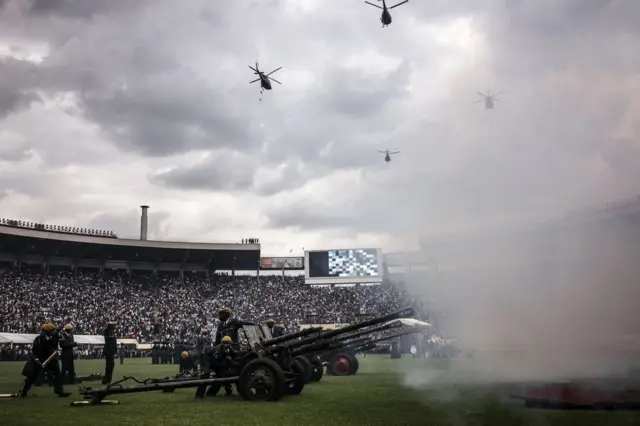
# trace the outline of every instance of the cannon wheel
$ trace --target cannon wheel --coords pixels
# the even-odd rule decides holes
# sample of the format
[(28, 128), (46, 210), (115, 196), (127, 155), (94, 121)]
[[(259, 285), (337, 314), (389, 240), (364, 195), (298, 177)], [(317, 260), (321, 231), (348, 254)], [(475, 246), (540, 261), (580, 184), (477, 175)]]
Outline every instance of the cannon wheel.
[(296, 357), (293, 360), (298, 362), (303, 366), (304, 370), (304, 380), (305, 384), (309, 383), (311, 380), (313, 369), (313, 367), (310, 361), (304, 356), (301, 355)]
[(359, 368), (359, 362), (356, 356), (354, 355), (350, 355), (351, 359), (351, 367), (348, 374), (351, 375), (356, 374)]
[(319, 382), (322, 378), (324, 374), (324, 366), (322, 361), (318, 356), (314, 356), (309, 359), (310, 363), (311, 361), (312, 368), (311, 381), (314, 382)]
[(247, 363), (241, 370), (237, 385), (238, 392), (245, 400), (254, 401), (258, 400), (275, 401), (283, 395), (285, 387), (285, 379), (283, 370), (279, 367), (277, 363), (267, 358), (258, 358)]
[(286, 388), (287, 394), (292, 395), (296, 395), (300, 394), (303, 389), (305, 385), (305, 381), (306, 369), (299, 360), (296, 359), (292, 362), (291, 367), (292, 372), (296, 375), (296, 379), (294, 381), (287, 383)]
[(331, 374), (338, 376), (342, 376), (349, 375), (352, 368), (352, 355), (342, 352), (337, 354), (332, 357), (330, 362)]

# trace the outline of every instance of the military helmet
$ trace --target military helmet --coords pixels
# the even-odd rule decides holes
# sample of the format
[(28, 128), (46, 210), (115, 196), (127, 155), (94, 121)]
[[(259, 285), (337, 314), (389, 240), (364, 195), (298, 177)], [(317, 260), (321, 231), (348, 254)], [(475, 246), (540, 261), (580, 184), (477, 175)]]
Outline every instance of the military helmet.
[(283, 328), (284, 330), (285, 326), (285, 325), (281, 323), (282, 324), (278, 324), (278, 327)]
[(266, 322), (268, 324), (274, 324), (275, 322), (275, 320), (271, 319), (267, 319)]
[(229, 308), (224, 306), (220, 308), (219, 313), (229, 313), (231, 312)]
[(232, 343), (232, 340), (230, 336), (224, 336), (223, 338), (222, 336), (221, 342), (224, 343)]
[(64, 328), (65, 330), (69, 330), (73, 329), (73, 328), (72, 324), (69, 323), (65, 325)]
[(208, 329), (204, 327), (202, 327), (200, 331), (203, 335), (204, 334), (208, 333)]
[(46, 332), (50, 331), (54, 331), (56, 328), (56, 326), (54, 324), (50, 323), (45, 323), (41, 325), (41, 330)]
[(184, 359), (189, 357), (189, 353), (188, 351), (185, 351), (181, 352), (181, 358), (183, 358)]

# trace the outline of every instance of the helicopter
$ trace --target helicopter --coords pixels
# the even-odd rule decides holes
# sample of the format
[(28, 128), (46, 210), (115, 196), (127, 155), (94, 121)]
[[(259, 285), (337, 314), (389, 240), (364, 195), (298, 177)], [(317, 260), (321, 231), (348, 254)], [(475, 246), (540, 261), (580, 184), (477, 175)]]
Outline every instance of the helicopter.
[(269, 76), (282, 68), (282, 66), (265, 75), (262, 71), (259, 71), (258, 63), (256, 60), (255, 68), (249, 66), (249, 68), (255, 72), (253, 73), (260, 76), (256, 79), (250, 82), (250, 84), (260, 81), (261, 82), (260, 95), (261, 93), (260, 100), (261, 102), (262, 98), (262, 94), (264, 90), (272, 90), (271, 81), (273, 81), (279, 84), (283, 84), (282, 83)]
[(410, 0), (405, 0), (391, 7), (387, 7), (385, 0), (377, 0), (382, 1), (383, 5), (382, 7), (372, 3), (365, 1), (365, 3), (383, 10), (382, 15), (380, 19), (383, 28), (391, 24), (392, 22), (392, 18), (389, 10), (399, 6), (408, 2)]
[(494, 107), (494, 102), (498, 102), (500, 101), (496, 98), (501, 94), (505, 92), (504, 91), (491, 95), (491, 92), (488, 88), (487, 95), (484, 94), (480, 92), (476, 92), (485, 99), (474, 102), (474, 104), (481, 103), (479, 102), (484, 102), (485, 104), (485, 109), (493, 109)]
[(383, 150), (378, 150), (379, 153), (381, 153), (385, 154), (384, 161), (388, 163), (389, 162), (391, 161), (391, 155), (397, 154), (401, 152), (401, 151), (390, 152), (389, 150), (381, 151)]

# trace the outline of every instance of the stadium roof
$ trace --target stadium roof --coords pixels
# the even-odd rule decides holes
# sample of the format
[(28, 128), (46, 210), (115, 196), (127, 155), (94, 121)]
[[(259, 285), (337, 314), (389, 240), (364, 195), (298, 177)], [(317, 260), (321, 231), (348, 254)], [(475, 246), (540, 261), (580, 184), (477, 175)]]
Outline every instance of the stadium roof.
[[(31, 263), (45, 262), (67, 264), (63, 259), (74, 259), (78, 266), (96, 266), (119, 267), (113, 262), (122, 261), (129, 262), (128, 267), (134, 267), (142, 263), (155, 264), (173, 264), (187, 266), (195, 270), (204, 267), (211, 270), (222, 269), (257, 269), (260, 261), (260, 244), (201, 243), (158, 241), (125, 239), (88, 235), (69, 234), (0, 225), (0, 257), (5, 260), (22, 260)], [(181, 269), (177, 267), (161, 269)], [(110, 261), (112, 265), (104, 265)], [(141, 269), (149, 269), (148, 266)]]

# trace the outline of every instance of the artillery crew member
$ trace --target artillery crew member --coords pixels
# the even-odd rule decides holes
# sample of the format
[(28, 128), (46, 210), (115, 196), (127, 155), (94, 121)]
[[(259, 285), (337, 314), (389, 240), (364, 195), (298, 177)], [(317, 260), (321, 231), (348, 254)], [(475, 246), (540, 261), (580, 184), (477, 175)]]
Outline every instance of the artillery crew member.
[[(230, 368), (236, 355), (236, 351), (232, 348), (232, 339), (228, 336), (224, 336), (221, 340), (221, 344), (214, 349), (211, 362), (211, 369), (215, 371), (219, 374), (220, 371)], [(223, 385), (226, 396), (232, 395), (233, 392), (231, 383), (226, 383)]]
[(222, 307), (219, 311), (219, 322), (214, 343), (215, 346), (220, 345), (224, 336), (228, 336), (236, 345), (238, 342), (238, 329), (245, 325), (253, 325), (253, 323), (239, 320), (235, 318), (231, 318), (231, 313), (230, 309), (226, 307)]
[(266, 322), (267, 327), (270, 329), (272, 337), (278, 337), (284, 334), (284, 328), (280, 328), (280, 325), (276, 325), (274, 320), (272, 319), (267, 319)]
[(115, 321), (110, 321), (103, 333), (105, 343), (103, 349), (103, 353), (105, 357), (105, 374), (102, 381), (102, 384), (107, 384), (111, 383), (115, 363), (114, 359), (117, 352), (117, 341), (115, 331), (116, 324)]
[[(198, 353), (198, 360), (200, 372), (202, 378), (209, 378), (211, 373), (211, 361), (210, 359), (212, 350), (211, 341), (208, 329), (202, 327), (200, 335), (196, 342), (196, 349)], [(207, 387), (206, 385), (202, 385), (197, 388), (195, 397), (199, 399), (204, 398)]]
[(71, 384), (75, 384), (76, 378), (74, 364), (74, 354), (73, 350), (77, 345), (74, 339), (73, 330), (73, 326), (69, 323), (67, 323), (59, 334), (59, 344), (62, 350), (61, 359), (62, 368), (61, 369), (61, 375), (63, 383)]
[(34, 340), (31, 352), (31, 357), (24, 369), (23, 373), (26, 377), (23, 389), (21, 389), (20, 397), (26, 397), (29, 390), (36, 380), (42, 370), (50, 372), (53, 377), (54, 387), (54, 392), (61, 397), (66, 397), (71, 394), (64, 391), (58, 363), (55, 359), (57, 355), (59, 340), (55, 325), (50, 323), (46, 323), (41, 326), (42, 332)]
[(197, 362), (200, 369), (204, 371), (204, 364), (208, 362), (205, 357), (205, 353), (210, 350), (212, 344), (208, 328), (202, 327), (200, 331), (200, 335), (197, 337), (195, 348), (198, 353), (198, 358)]

